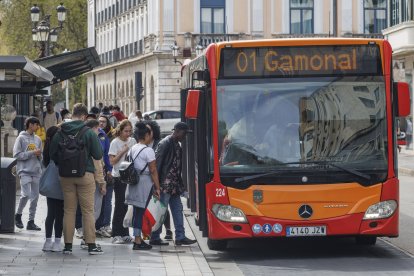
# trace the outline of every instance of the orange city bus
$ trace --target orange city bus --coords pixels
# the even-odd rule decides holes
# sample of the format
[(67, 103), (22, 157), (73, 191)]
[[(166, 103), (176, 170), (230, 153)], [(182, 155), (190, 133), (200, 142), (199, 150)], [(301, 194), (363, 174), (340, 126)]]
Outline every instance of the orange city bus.
[(209, 45), (201, 55), (183, 65), (181, 99), (182, 117), (193, 131), (183, 145), (183, 177), (189, 188), (189, 205), (195, 214), (197, 224), (208, 240), (209, 249), (224, 249), (230, 239), (248, 238), (318, 236), (354, 236), (359, 244), (374, 244), (379, 236), (398, 237), (399, 182), (397, 177), (396, 136), (396, 117), (409, 115), (410, 110), (408, 84), (394, 83), (391, 72), (392, 50), (388, 41), (377, 39), (288, 39), (222, 42)]

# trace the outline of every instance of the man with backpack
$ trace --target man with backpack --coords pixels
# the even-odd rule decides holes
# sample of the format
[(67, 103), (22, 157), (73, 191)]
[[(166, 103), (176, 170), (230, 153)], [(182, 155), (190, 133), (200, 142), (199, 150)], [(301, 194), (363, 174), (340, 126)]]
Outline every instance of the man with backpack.
[(47, 111), (45, 112), (43, 112), (43, 125), (45, 129), (45, 131), (47, 131), (49, 127), (58, 125), (59, 124), (63, 121), (62, 120), (60, 113), (54, 111), (54, 107), (52, 101), (48, 100), (46, 103), (46, 107)]
[(83, 227), (85, 240), (88, 245), (88, 250), (90, 255), (96, 255), (103, 254), (102, 249), (96, 245), (95, 240), (94, 198), (95, 188), (94, 172), (95, 168), (92, 159), (101, 160), (103, 153), (98, 137), (90, 128), (86, 127), (84, 122), (88, 114), (87, 108), (84, 104), (78, 103), (74, 105), (72, 115), (72, 121), (63, 123), (60, 130), (53, 138), (50, 148), (50, 155), (59, 168), (60, 180), (64, 197), (64, 224), (63, 228), (65, 243), (63, 254), (72, 254), (72, 246), (75, 227), (75, 219), (77, 204), (79, 202), (83, 216)]

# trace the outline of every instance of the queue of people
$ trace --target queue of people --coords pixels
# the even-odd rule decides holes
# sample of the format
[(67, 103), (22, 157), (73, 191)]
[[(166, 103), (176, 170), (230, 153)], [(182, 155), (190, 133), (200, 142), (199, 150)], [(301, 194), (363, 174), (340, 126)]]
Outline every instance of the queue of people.
[[(95, 242), (96, 236), (112, 238), (112, 243), (117, 244), (132, 243), (132, 250), (149, 250), (154, 245), (168, 245), (168, 240), (172, 240), (170, 217), (168, 209), (164, 223), (166, 230), (165, 241), (160, 238), (161, 227), (151, 235), (149, 243), (145, 242), (142, 233), (142, 219), (150, 198), (154, 196), (171, 209), (175, 228), (175, 245), (189, 245), (197, 242), (186, 237), (183, 222), (183, 208), (180, 197), (184, 190), (181, 175), (182, 150), (180, 145), (189, 130), (185, 123), (176, 123), (172, 134), (161, 140), (160, 129), (156, 121), (144, 120), (139, 110), (133, 125), (117, 107), (106, 107), (101, 105), (88, 111), (84, 104), (75, 104), (72, 113), (66, 110), (59, 113), (53, 111), (53, 102), (47, 102), (47, 111), (40, 116), (31, 116), (26, 121), (26, 130), (21, 132), (14, 146), (14, 156), (17, 160), (17, 172), (20, 179), (21, 195), (15, 218), (16, 227), (23, 229), (22, 212), (27, 202), (30, 201), (29, 219), (26, 229), (31, 230), (42, 230), (34, 222), (39, 192), (39, 182), (42, 169), (55, 164), (60, 175), (55, 182), (54, 188), (60, 191), (61, 196), (46, 196), (48, 210), (45, 222), (45, 242), (42, 250), (72, 254), (74, 234), (81, 239), (81, 248), (88, 249), (89, 255), (98, 255), (104, 252), (101, 246)], [(87, 157), (78, 162), (85, 164), (83, 174), (73, 176), (63, 175), (63, 168), (72, 165), (70, 159), (67, 164), (62, 158), (62, 149), (68, 146), (71, 139), (76, 142), (75, 149)], [(120, 181), (119, 166), (127, 155), (132, 157), (136, 172), (142, 172), (138, 185), (129, 185)], [(133, 205), (132, 238), (128, 228), (124, 227), (123, 221), (128, 209), (128, 205)], [(42, 126), (44, 133), (42, 140), (36, 134)], [(113, 192), (114, 194), (114, 210), (112, 215)], [(64, 238), (64, 247), (61, 242), (62, 233)], [(47, 118), (47, 130), (44, 124)]]

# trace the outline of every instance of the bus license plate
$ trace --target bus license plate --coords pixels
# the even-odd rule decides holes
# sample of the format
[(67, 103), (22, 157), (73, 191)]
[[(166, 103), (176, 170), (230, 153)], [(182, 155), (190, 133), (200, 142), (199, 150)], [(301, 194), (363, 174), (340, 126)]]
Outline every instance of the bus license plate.
[(295, 226), (291, 227), (286, 227), (286, 237), (303, 236), (326, 236), (326, 226), (308, 226), (304, 227)]

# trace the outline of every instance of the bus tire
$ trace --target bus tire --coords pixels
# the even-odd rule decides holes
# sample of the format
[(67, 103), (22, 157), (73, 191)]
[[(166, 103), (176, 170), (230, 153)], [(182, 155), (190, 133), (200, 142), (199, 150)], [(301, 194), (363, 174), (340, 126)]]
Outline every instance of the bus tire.
[(215, 240), (208, 238), (207, 243), (207, 245), (210, 250), (214, 250), (218, 251), (225, 250), (227, 247), (227, 240)]
[(357, 236), (356, 238), (355, 236), (356, 242), (359, 245), (375, 245), (377, 240), (377, 237), (375, 236)]

